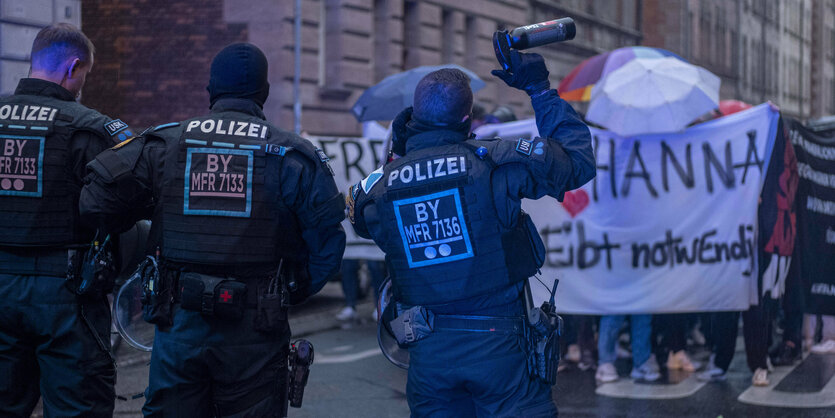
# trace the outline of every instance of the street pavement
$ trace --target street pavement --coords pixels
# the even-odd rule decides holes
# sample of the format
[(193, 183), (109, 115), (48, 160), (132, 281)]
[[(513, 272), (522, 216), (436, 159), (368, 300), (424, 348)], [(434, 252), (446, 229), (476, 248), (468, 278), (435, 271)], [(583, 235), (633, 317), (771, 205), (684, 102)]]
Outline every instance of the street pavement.
[[(744, 347), (740, 337), (735, 357), (724, 383), (699, 383), (694, 375), (686, 373), (665, 374), (661, 383), (637, 383), (628, 378), (631, 360), (624, 358), (615, 363), (622, 378), (616, 383), (599, 386), (595, 384), (593, 370), (584, 371), (571, 367), (560, 373), (553, 394), (562, 417), (723, 417), (835, 417), (835, 378), (829, 379), (828, 371), (835, 370), (835, 355), (807, 358), (801, 366), (777, 368), (771, 375), (771, 385), (766, 388), (751, 388), (751, 374), (745, 363)], [(370, 315), (374, 307), (368, 298), (358, 306), (359, 320), (348, 323), (339, 322), (333, 317), (343, 306), (339, 283), (329, 283), (322, 292), (291, 312), (291, 326), (295, 338), (307, 338), (315, 346), (315, 360), (306, 389), (302, 409), (290, 408), (289, 417), (405, 417), (409, 415), (405, 392), (406, 372), (388, 362), (379, 351), (376, 340), (376, 324)], [(149, 355), (122, 344), (117, 348), (118, 368), (117, 393), (122, 399), (116, 401), (116, 417), (139, 417), (144, 398), (133, 396), (141, 394), (147, 385)], [(707, 352), (695, 352), (696, 360), (706, 360)], [(830, 405), (826, 407), (802, 408), (806, 405)], [(810, 387), (824, 390), (809, 394)], [(830, 381), (820, 381), (822, 375)]]

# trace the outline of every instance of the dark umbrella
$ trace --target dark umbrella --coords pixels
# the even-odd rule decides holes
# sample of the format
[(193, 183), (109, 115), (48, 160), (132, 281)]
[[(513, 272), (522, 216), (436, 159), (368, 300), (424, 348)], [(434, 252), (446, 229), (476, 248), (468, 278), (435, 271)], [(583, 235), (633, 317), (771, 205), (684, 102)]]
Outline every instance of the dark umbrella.
[(412, 105), (415, 88), (420, 80), (429, 73), (444, 68), (455, 68), (464, 72), (471, 79), (470, 86), (474, 92), (479, 90), (485, 86), (485, 82), (480, 79), (474, 72), (457, 65), (450, 64), (435, 66), (421, 66), (387, 77), (377, 84), (367, 89), (356, 102), (352, 108), (353, 115), (361, 122), (379, 120), (392, 120), (403, 109)]

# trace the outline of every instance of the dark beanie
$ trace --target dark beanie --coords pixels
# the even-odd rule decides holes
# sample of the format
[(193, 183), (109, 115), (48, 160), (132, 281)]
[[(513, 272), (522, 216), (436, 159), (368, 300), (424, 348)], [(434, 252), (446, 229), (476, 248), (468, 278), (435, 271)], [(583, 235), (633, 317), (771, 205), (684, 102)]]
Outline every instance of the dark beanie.
[(210, 107), (214, 105), (217, 100), (225, 98), (240, 98), (254, 100), (261, 108), (269, 95), (268, 70), (267, 59), (261, 50), (254, 45), (247, 43), (236, 43), (226, 47), (215, 56), (211, 65), (210, 80), (207, 89), (210, 95)]

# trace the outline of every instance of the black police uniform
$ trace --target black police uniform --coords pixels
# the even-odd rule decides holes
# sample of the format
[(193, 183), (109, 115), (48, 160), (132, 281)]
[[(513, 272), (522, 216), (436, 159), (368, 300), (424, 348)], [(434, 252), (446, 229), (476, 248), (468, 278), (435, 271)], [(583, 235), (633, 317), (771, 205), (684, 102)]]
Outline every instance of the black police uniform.
[(86, 164), (103, 150), (132, 134), (127, 124), (107, 117), (74, 101), (73, 94), (49, 80), (21, 79), (14, 95), (0, 99), (0, 296), (0, 408), (0, 416), (29, 416), (42, 393), (45, 416), (111, 416), (114, 406), (115, 368), (110, 354), (110, 312), (104, 293), (79, 299), (65, 285), (68, 268), (68, 251), (90, 244), (95, 233), (78, 222), (78, 201)]
[(421, 314), (410, 319), (412, 323), (429, 322), (428, 327), (412, 327), (412, 341), (408, 346), (410, 357), (407, 394), (412, 416), (552, 416), (557, 413), (550, 396), (550, 386), (529, 376), (523, 335), (524, 307), (522, 296), (523, 282), (542, 265), (542, 243), (534, 226), (521, 211), (521, 198), (561, 197), (565, 191), (577, 188), (593, 177), (595, 173), (589, 131), (572, 108), (551, 89), (532, 99), (540, 135), (549, 139), (517, 140), (469, 140), (466, 126), (447, 128), (429, 125), (413, 118), (396, 127), (405, 143), (405, 156), (390, 162), (351, 189), (349, 212), (357, 234), (372, 239), (385, 252), (393, 282), (393, 292), (401, 310), (423, 306)]
[[(91, 165), (90, 183), (83, 188), (80, 205), (82, 216), (107, 229), (122, 229), (136, 220), (122, 214), (133, 206), (151, 205), (154, 209), (152, 236), (158, 236), (164, 277), (176, 282), (171, 326), (158, 325), (151, 362), (150, 383), (143, 412), (148, 416), (280, 416), (285, 405), (289, 328), (284, 307), (267, 323), (259, 306), (280, 265), (283, 277), (295, 273), (297, 289), (289, 288), (292, 303), (318, 291), (339, 268), (346, 239), (340, 223), (344, 216), (344, 201), (337, 189), (325, 157), (306, 140), (270, 125), (255, 101), (229, 97), (215, 101), (210, 115), (162, 126), (101, 155)], [(220, 284), (207, 278), (235, 279)], [(195, 285), (198, 299), (193, 301)]]

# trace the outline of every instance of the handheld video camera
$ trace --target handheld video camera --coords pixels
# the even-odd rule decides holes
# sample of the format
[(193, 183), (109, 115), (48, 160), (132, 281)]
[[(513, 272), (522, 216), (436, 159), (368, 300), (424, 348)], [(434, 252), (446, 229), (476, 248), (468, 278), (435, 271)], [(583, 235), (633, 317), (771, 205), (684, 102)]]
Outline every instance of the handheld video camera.
[(494, 32), (493, 37), (494, 52), (503, 70), (513, 71), (509, 58), (511, 49), (522, 50), (552, 43), (566, 41), (574, 39), (576, 32), (574, 20), (569, 17), (557, 19), (515, 28), (510, 31), (505, 30)]

